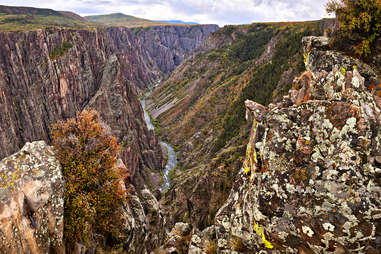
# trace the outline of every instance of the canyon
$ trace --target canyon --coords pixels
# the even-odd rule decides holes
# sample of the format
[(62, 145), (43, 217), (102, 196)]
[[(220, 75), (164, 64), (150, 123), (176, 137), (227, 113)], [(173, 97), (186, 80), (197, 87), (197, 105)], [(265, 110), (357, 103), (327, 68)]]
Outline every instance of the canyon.
[[(162, 64), (163, 59), (182, 59), (201, 43), (209, 33), (217, 29), (217, 26), (195, 26), (190, 28), (184, 27), (170, 27), (157, 30), (142, 30), (137, 37), (135, 32), (124, 28), (112, 28), (101, 31), (54, 30), (22, 32), (0, 32), (1, 49), (0, 88), (1, 99), (0, 156), (2, 158), (20, 149), (26, 142), (43, 139), (49, 141), (49, 126), (58, 120), (73, 117), (75, 113), (87, 107), (98, 109), (107, 123), (113, 127), (113, 134), (120, 139), (121, 143), (128, 144), (122, 159), (135, 174), (137, 167), (155, 169), (161, 168), (161, 151), (155, 136), (148, 131), (143, 121), (143, 113), (137, 97), (138, 90), (146, 88), (164, 73), (168, 72), (178, 64), (174, 61), (166, 61), (166, 65)], [(194, 32), (193, 42), (181, 33), (189, 34), (189, 30)], [(143, 46), (149, 42), (147, 38), (151, 38), (151, 43), (157, 46), (147, 49)], [(64, 43), (70, 45), (68, 49), (62, 49)], [(176, 46), (176, 52), (166, 45)], [(62, 55), (53, 55), (60, 50)], [(128, 152), (132, 147), (134, 152)]]
[[(172, 70), (206, 38), (209, 34), (217, 29), (216, 24), (178, 27), (173, 26), (135, 30), (124, 28), (112, 28), (83, 30), (61, 29), (51, 29), (22, 32), (0, 32), (1, 49), (0, 54), (0, 159), (12, 154), (23, 147), (31, 157), (30, 170), (39, 165), (46, 165), (42, 158), (38, 163), (34, 158), (40, 158), (40, 154), (35, 154), (34, 148), (46, 151), (50, 151), (46, 144), (29, 143), (40, 139), (50, 144), (51, 140), (49, 126), (58, 121), (70, 118), (84, 109), (96, 109), (122, 148), (120, 166), (128, 168), (129, 176), (128, 185), (132, 188), (130, 201), (120, 213), (126, 220), (126, 236), (129, 240), (124, 242), (125, 248), (136, 253), (142, 253), (163, 241), (165, 234), (162, 216), (155, 198), (147, 188), (150, 186), (152, 191), (160, 186), (160, 171), (165, 165), (165, 153), (153, 131), (148, 129), (144, 120), (144, 113), (138, 97), (158, 79)], [(41, 194), (45, 197), (33, 207), (32, 212), (38, 218), (35, 223), (28, 224), (32, 217), (24, 217), (27, 205), (19, 203), (16, 210), (11, 200), (32, 200), (18, 191), (28, 185), (32, 192), (44, 187), (40, 184), (49, 186), (55, 182), (47, 172), (50, 166), (44, 166), (40, 178), (28, 184), (28, 175), (22, 160), (12, 164), (6, 163), (1, 166), (2, 177), (13, 177), (14, 183), (21, 187), (14, 189), (5, 184), (1, 189), (2, 196), (1, 211), (3, 221), (1, 231), (3, 236), (1, 253), (12, 253), (27, 252), (30, 246), (33, 253), (53, 249), (58, 253), (63, 253), (65, 249), (62, 245), (62, 232), (57, 235), (61, 238), (60, 245), (53, 244), (53, 237), (41, 220), (46, 220), (48, 216), (44, 211), (55, 202), (57, 191)], [(56, 230), (62, 230), (62, 224), (53, 216), (48, 223)], [(3, 235), (12, 231), (20, 236), (16, 239), (25, 239), (24, 243)], [(64, 184), (58, 187), (58, 199), (62, 199)], [(154, 238), (143, 232), (150, 227), (152, 232), (157, 231)], [(148, 217), (155, 226), (146, 224)], [(27, 224), (20, 224), (20, 215)], [(40, 240), (33, 238), (33, 234), (40, 235)], [(136, 247), (137, 241), (145, 244)], [(9, 223), (3, 224), (6, 219)]]
[[(331, 253), (357, 253), (378, 254), (381, 243), (381, 98), (369, 86), (380, 81), (379, 53), (368, 63), (333, 49), (328, 38), (322, 35), (336, 25), (334, 20), (323, 19), (319, 21), (267, 23), (219, 27), (215, 25), (168, 25), (137, 27), (44, 28), (27, 31), (0, 31), (0, 253), (121, 253), (152, 254)], [(125, 199), (115, 210), (112, 219), (121, 223), (116, 236), (94, 234), (86, 241), (75, 239), (74, 250), (68, 247), (64, 234), (65, 189), (71, 179), (63, 177), (62, 166), (52, 145), (50, 126), (58, 121), (75, 117), (79, 111), (97, 110), (102, 118), (102, 128), (116, 138), (121, 150), (115, 166), (119, 171), (128, 172), (128, 177), (117, 179)]]

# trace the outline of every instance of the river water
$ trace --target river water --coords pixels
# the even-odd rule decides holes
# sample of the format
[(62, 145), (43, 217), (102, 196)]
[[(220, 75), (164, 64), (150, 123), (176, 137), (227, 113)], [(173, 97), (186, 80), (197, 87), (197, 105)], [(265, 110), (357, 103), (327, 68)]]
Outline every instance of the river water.
[[(173, 148), (170, 144), (166, 143), (167, 142), (160, 141), (160, 144), (166, 148), (167, 150), (168, 157), (167, 162), (163, 171), (163, 176), (164, 180), (162, 185), (159, 187), (160, 191), (163, 191), (169, 188), (170, 184), (170, 180), (169, 173), (176, 165), (177, 163), (177, 159), (176, 154)], [(151, 93), (153, 89), (151, 91), (147, 92), (141, 101), (141, 104), (143, 108), (145, 121), (149, 130), (154, 130), (154, 127), (152, 123), (148, 113), (146, 110), (146, 99)]]

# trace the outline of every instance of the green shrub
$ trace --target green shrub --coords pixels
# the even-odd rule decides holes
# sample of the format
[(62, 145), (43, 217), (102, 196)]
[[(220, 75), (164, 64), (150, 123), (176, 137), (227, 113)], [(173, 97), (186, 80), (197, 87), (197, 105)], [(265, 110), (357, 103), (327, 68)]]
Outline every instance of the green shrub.
[(61, 45), (55, 48), (51, 51), (49, 53), (49, 58), (53, 60), (58, 58), (64, 56), (69, 49), (72, 48), (72, 44), (70, 42), (66, 41), (64, 41)]
[(370, 55), (380, 37), (381, 31), (381, 4), (379, 0), (331, 0), (327, 3), (326, 8), (328, 13), (335, 13), (340, 23), (340, 28), (336, 35), (336, 44), (352, 44), (355, 52), (360, 56), (366, 56)]
[(116, 168), (116, 162), (119, 155), (120, 148), (117, 144), (116, 138), (108, 134), (102, 126), (99, 114), (95, 111), (85, 111), (78, 113), (74, 119), (70, 119), (65, 122), (59, 121), (51, 127), (51, 131), (53, 139), (53, 144), (56, 155), (62, 166), (62, 169), (66, 184), (65, 189), (64, 212), (64, 238), (67, 244), (69, 253), (73, 247), (75, 242), (80, 242), (86, 245), (90, 245), (96, 234), (103, 236), (109, 241), (116, 241), (120, 222), (115, 217), (115, 211), (125, 200), (127, 196), (126, 192), (121, 183), (127, 176), (127, 172), (122, 172)]

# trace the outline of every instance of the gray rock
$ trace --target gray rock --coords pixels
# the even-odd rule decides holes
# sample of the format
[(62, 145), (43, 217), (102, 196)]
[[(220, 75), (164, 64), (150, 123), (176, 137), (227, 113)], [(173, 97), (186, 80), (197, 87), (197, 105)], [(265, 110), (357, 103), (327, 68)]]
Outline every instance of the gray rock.
[(186, 236), (190, 234), (192, 230), (192, 226), (190, 224), (186, 223), (179, 222), (177, 223), (176, 223), (174, 227), (174, 231), (178, 233), (178, 234), (182, 236)]
[[(256, 119), (253, 124), (245, 162), (226, 203), (215, 216), (216, 224), (224, 228), (225, 232), (217, 232), (218, 245), (220, 253), (232, 253), (242, 248), (252, 252), (293, 253), (378, 253), (378, 233), (375, 229), (380, 227), (381, 188), (379, 179), (380, 169), (371, 164), (371, 157), (375, 160), (381, 150), (381, 110), (374, 96), (370, 93), (365, 84), (366, 80), (361, 74), (375, 74), (367, 66), (333, 51), (326, 51), (327, 39), (310, 37), (304, 39), (305, 50), (308, 54), (306, 64), (309, 70), (294, 82), (290, 95), (275, 106), (259, 110), (255, 103), (246, 103), (251, 119)], [(348, 67), (355, 62), (357, 67)], [(289, 98), (295, 98), (290, 104)]]

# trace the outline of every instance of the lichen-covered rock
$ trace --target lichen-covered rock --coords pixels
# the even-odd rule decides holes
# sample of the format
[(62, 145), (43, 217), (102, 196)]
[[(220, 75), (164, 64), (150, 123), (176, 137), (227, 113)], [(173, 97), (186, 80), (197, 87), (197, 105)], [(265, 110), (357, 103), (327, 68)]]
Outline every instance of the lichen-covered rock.
[(21, 253), (64, 253), (63, 237), (64, 181), (61, 172), (61, 166), (54, 156), (53, 149), (45, 144), (44, 140), (31, 143), (27, 143), (19, 152), (3, 159), (0, 163), (0, 253), (8, 254), (12, 253), (16, 254)]
[[(15, 253), (65, 253), (63, 241), (64, 199), (64, 182), (60, 164), (54, 156), (52, 148), (43, 141), (39, 141), (31, 143), (27, 143), (22, 150), (0, 161), (0, 253), (6, 254)], [(120, 216), (123, 222), (119, 237), (123, 250), (137, 254), (147, 253), (163, 243), (165, 239), (165, 220), (158, 202), (147, 188), (137, 192), (132, 188), (129, 200), (115, 211), (115, 216)], [(87, 248), (78, 242), (76, 248), (77, 253), (92, 252), (103, 248), (104, 243), (94, 239), (93, 243)], [(125, 168), (123, 162), (119, 159), (118, 168)], [(122, 181), (121, 186), (125, 187)]]
[[(248, 251), (280, 253), (378, 253), (381, 245), (381, 165), (378, 161), (381, 151), (381, 109), (377, 102), (377, 96), (373, 95), (365, 86), (365, 79), (359, 73), (375, 73), (370, 70), (363, 71), (360, 64), (348, 67), (352, 60), (342, 55), (337, 56), (335, 52), (322, 50), (326, 44), (322, 39), (310, 37), (303, 40), (305, 44), (305, 51), (309, 53), (307, 64), (309, 71), (296, 80), (290, 93), (280, 103), (264, 108), (252, 102), (246, 102), (249, 118), (253, 120), (253, 125), (245, 162), (227, 201), (216, 215), (216, 224), (223, 227), (226, 232), (217, 234), (219, 253), (230, 253), (234, 251)], [(325, 62), (321, 59), (336, 59), (335, 62)]]
[(160, 246), (164, 242), (166, 235), (164, 225), (165, 221), (158, 202), (151, 192), (147, 189), (143, 189), (139, 196), (137, 192), (132, 192), (128, 202), (121, 211), (121, 216), (124, 217), (125, 225), (125, 230), (121, 230), (125, 233), (123, 237), (124, 239), (123, 243), (124, 249), (131, 253), (141, 254), (148, 253), (158, 246)]
[(312, 71), (320, 71), (324, 70), (328, 72), (332, 71), (334, 68), (339, 69), (344, 71), (351, 70), (355, 66), (363, 77), (369, 82), (378, 80), (380, 73), (380, 69), (373, 69), (367, 64), (358, 59), (351, 57), (347, 56), (340, 52), (330, 50), (329, 42), (329, 38), (325, 37), (317, 37), (312, 36), (308, 37), (304, 37), (302, 41), (304, 53), (306, 60), (306, 69)]

